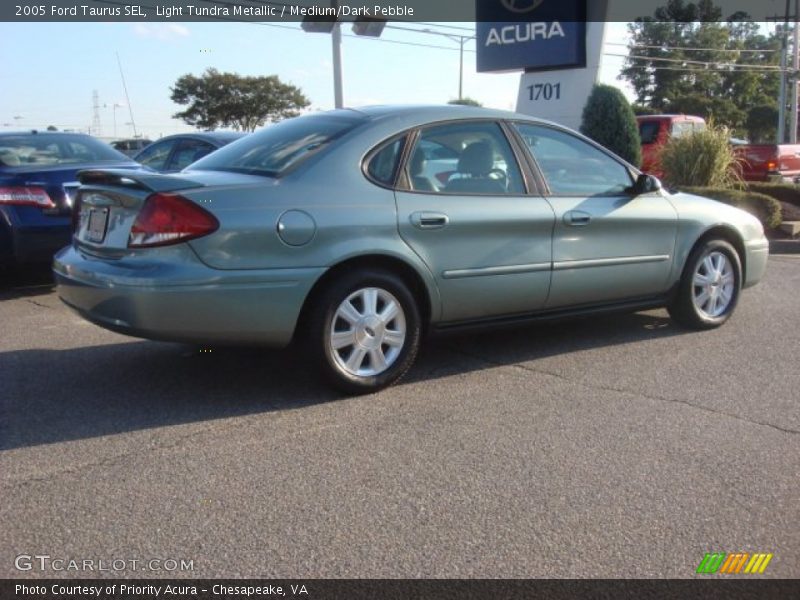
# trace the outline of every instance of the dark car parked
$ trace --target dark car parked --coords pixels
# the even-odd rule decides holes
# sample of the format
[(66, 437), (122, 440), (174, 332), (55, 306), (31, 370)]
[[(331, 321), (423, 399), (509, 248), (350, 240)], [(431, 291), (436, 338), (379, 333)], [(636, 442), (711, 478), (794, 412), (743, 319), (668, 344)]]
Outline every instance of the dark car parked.
[(142, 138), (133, 138), (129, 139), (117, 140), (110, 143), (111, 147), (121, 152), (127, 156), (132, 157), (137, 154), (153, 142), (151, 140)]
[(78, 186), (76, 172), (89, 168), (140, 168), (132, 160), (109, 146), (87, 135), (79, 134), (29, 131), (25, 132), (0, 132), (0, 266), (9, 266), (37, 262), (49, 262), (57, 251), (71, 242), (71, 204)]
[(203, 132), (168, 136), (152, 143), (133, 157), (139, 163), (151, 169), (161, 172), (177, 172), (214, 151), (246, 135), (242, 132), (221, 131), (217, 132)]

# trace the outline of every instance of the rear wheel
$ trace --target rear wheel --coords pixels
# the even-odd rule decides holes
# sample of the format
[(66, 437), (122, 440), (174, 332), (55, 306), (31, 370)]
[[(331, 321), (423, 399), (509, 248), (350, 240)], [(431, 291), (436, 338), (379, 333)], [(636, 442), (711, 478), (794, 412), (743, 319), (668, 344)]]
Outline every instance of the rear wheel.
[(720, 326), (728, 319), (735, 309), (741, 288), (741, 263), (737, 252), (728, 242), (718, 239), (712, 239), (701, 244), (693, 251), (688, 260), (681, 280), (676, 298), (668, 308), (670, 315), (682, 324), (695, 329), (708, 329)]
[(371, 270), (349, 274), (334, 282), (322, 292), (312, 310), (307, 334), (307, 342), (323, 374), (337, 389), (350, 394), (370, 393), (395, 383), (407, 372), (416, 358), (421, 338), (421, 320), (415, 299), (401, 279), (388, 272)]

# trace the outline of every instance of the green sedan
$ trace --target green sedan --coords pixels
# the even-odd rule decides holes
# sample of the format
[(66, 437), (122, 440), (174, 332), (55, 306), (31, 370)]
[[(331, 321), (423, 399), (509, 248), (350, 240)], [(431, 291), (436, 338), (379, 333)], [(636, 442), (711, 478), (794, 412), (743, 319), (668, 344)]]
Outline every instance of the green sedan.
[(675, 320), (696, 330), (720, 326), (734, 312), (741, 290), (759, 282), (766, 268), (769, 247), (759, 220), (744, 211), (698, 196), (668, 193), (658, 182), (583, 136), (555, 124), (512, 113), (469, 107), (430, 107), (379, 107), (318, 113), (277, 123), (220, 149), (177, 174), (105, 170), (84, 171), (75, 205), (73, 242), (55, 257), (54, 270), (61, 299), (86, 319), (108, 329), (143, 338), (206, 344), (306, 345), (307, 355), (336, 387), (348, 393), (372, 392), (398, 381), (411, 367), (427, 331), (665, 306)]

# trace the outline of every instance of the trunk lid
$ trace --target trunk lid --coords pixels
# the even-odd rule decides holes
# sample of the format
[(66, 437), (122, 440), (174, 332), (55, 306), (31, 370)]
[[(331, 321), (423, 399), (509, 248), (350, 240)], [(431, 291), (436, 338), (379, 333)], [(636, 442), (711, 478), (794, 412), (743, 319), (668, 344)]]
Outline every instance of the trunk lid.
[(74, 223), (74, 244), (85, 252), (107, 258), (119, 258), (137, 250), (128, 247), (131, 230), (147, 198), (153, 194), (183, 194), (207, 188), (264, 182), (262, 177), (218, 172), (197, 172), (174, 174), (163, 174), (141, 170), (129, 171), (122, 169), (110, 169), (90, 170), (78, 172), (78, 179), (81, 185), (78, 192)]
[[(54, 209), (45, 209), (43, 213), (52, 216), (65, 216), (70, 213), (78, 189), (80, 185), (77, 175), (80, 171), (85, 169), (108, 168), (108, 162), (95, 164), (72, 165), (67, 168), (61, 165), (45, 166), (30, 166), (6, 168), (0, 171), (0, 186), (15, 186), (43, 188), (56, 206)], [(113, 165), (114, 169), (123, 170), (140, 169), (141, 165), (131, 162)]]

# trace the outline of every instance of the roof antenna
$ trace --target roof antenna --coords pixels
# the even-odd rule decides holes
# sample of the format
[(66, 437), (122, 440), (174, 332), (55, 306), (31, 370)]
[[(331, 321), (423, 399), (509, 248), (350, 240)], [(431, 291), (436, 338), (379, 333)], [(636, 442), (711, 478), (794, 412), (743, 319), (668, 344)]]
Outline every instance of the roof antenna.
[(126, 100), (129, 110), (130, 119), (134, 134), (134, 138), (138, 137), (137, 133), (130, 100), (121, 63), (118, 52), (116, 52), (116, 56), (123, 85), (124, 90), (125, 94)]

